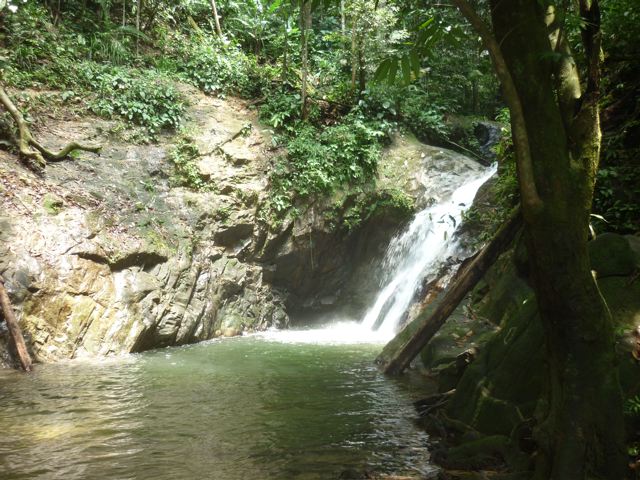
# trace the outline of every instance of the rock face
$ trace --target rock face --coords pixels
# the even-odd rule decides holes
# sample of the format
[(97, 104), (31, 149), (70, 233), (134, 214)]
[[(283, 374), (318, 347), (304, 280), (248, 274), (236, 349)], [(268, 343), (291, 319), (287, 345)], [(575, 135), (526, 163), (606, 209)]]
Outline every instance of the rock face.
[[(508, 435), (525, 419), (533, 416), (544, 390), (545, 364), (544, 335), (533, 290), (529, 286), (523, 266), (527, 256), (520, 242), (515, 249), (502, 255), (476, 288), (473, 299), (475, 315), (461, 322), (454, 321), (455, 326), (476, 330), (475, 326), (481, 321), (493, 324), (492, 331), (482, 336), (468, 339), (453, 338), (451, 328), (441, 330), (421, 357), (428, 368), (437, 368), (441, 362), (455, 363), (458, 351), (450, 347), (467, 348), (470, 343), (479, 350), (477, 357), (454, 381), (456, 390), (446, 410), (450, 417), (463, 422), (486, 435)], [(636, 237), (613, 234), (602, 234), (589, 244), (589, 249), (593, 268), (597, 273), (599, 287), (611, 311), (617, 334), (616, 347), (621, 384), (626, 395), (633, 396), (640, 390), (640, 367), (637, 360), (640, 356), (640, 284), (634, 274), (640, 267), (640, 249)], [(445, 376), (442, 390), (452, 388)]]
[[(157, 145), (132, 145), (109, 136), (115, 125), (101, 119), (57, 120), (36, 133), (45, 144), (55, 147), (70, 139), (104, 145), (100, 157), (84, 153), (73, 161), (49, 164), (44, 178), (25, 170), (13, 156), (0, 151), (0, 270), (35, 358), (40, 361), (131, 352), (238, 335), (242, 332), (289, 325), (289, 313), (308, 313), (350, 304), (360, 313), (377, 287), (375, 259), (382, 256), (392, 235), (408, 221), (410, 212), (394, 203), (394, 192), (405, 192), (420, 209), (431, 201), (436, 183), (442, 191), (441, 177), (472, 166), (466, 157), (421, 143), (411, 136), (398, 135), (382, 157), (376, 186), (363, 198), (361, 193), (340, 192), (337, 198), (319, 200), (300, 209), (300, 215), (275, 226), (264, 222), (261, 208), (268, 196), (268, 175), (272, 163), (271, 139), (243, 103), (234, 99), (212, 99), (188, 87), (181, 87), (190, 99), (188, 130), (198, 154), (187, 167), (198, 174), (200, 189), (177, 187), (171, 157), (176, 139), (164, 136)], [(344, 229), (344, 219), (358, 218), (363, 208), (370, 212), (357, 226)], [(6, 337), (0, 329), (0, 362), (7, 363)]]
[[(264, 267), (252, 256), (257, 205), (267, 186), (266, 167), (269, 157), (263, 148), (266, 138), (255, 121), (255, 115), (233, 99), (225, 102), (191, 92), (191, 127), (198, 132), (195, 141), (201, 153), (202, 177), (210, 176), (214, 187), (205, 193), (172, 187), (169, 177), (173, 169), (168, 157), (171, 146), (168, 139), (157, 145), (131, 145), (110, 140), (99, 131), (108, 131), (110, 124), (101, 120), (59, 122), (56, 129), (38, 132), (46, 143), (54, 145), (72, 137), (105, 144), (102, 156), (83, 155), (75, 161), (48, 165), (45, 179), (24, 170), (13, 157), (0, 152), (0, 268), (33, 354), (38, 361), (142, 351), (152, 348), (196, 342), (221, 335), (233, 336), (248, 330), (287, 326), (284, 297), (264, 280)], [(226, 143), (228, 150), (215, 149), (245, 127), (248, 133)], [(6, 336), (0, 331), (0, 358), (6, 360)]]

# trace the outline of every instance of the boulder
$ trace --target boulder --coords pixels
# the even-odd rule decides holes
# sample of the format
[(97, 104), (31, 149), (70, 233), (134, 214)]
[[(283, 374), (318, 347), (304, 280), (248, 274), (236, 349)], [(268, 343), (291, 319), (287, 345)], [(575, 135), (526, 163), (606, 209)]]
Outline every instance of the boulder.
[(625, 276), (631, 274), (640, 264), (638, 260), (638, 254), (633, 251), (630, 240), (634, 237), (620, 235), (613, 233), (605, 233), (598, 236), (589, 243), (589, 253), (592, 269), (596, 271), (598, 278), (603, 278), (611, 276)]

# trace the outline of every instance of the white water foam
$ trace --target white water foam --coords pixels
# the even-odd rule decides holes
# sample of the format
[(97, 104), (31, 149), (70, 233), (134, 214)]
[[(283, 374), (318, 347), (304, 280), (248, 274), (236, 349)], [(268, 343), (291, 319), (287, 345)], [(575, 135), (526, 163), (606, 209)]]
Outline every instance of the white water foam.
[(495, 166), (485, 170), (479, 178), (476, 172), (461, 178), (462, 184), (446, 199), (419, 212), (406, 230), (391, 241), (383, 264), (388, 273), (386, 282), (361, 323), (364, 327), (389, 338), (395, 334), (400, 322), (410, 306), (418, 290), (426, 279), (431, 280), (446, 261), (448, 257), (455, 253), (457, 245), (453, 235), (462, 218), (463, 213), (471, 206), (477, 191), (496, 171)]
[(347, 344), (384, 344), (393, 338), (400, 322), (409, 308), (424, 280), (432, 280), (450, 255), (455, 255), (457, 247), (453, 234), (461, 221), (463, 213), (470, 208), (477, 191), (497, 170), (494, 166), (481, 170), (474, 169), (461, 174), (446, 175), (448, 182), (454, 177), (458, 182), (458, 188), (441, 201), (419, 212), (404, 232), (392, 239), (386, 253), (382, 267), (387, 273), (375, 302), (361, 322), (339, 319), (318, 328), (283, 330), (269, 330), (254, 335), (269, 341), (296, 344), (342, 345)]
[(391, 338), (384, 332), (374, 331), (366, 327), (361, 322), (344, 320), (330, 323), (319, 328), (283, 330), (269, 330), (255, 334), (259, 338), (282, 343), (301, 344), (335, 345), (356, 344), (384, 344)]

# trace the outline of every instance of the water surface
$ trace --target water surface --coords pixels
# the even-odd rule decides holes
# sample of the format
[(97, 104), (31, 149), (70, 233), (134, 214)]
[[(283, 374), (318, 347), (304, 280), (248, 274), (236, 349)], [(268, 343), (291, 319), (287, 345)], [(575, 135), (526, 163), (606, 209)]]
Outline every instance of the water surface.
[(407, 474), (428, 473), (427, 435), (413, 426), (414, 413), (407, 387), (381, 375), (372, 363), (382, 346), (371, 339), (330, 335), (323, 331), (285, 332), (223, 340), (100, 361), (75, 361), (38, 366), (32, 375), (0, 370), (0, 479), (180, 479), (336, 479), (346, 471)]

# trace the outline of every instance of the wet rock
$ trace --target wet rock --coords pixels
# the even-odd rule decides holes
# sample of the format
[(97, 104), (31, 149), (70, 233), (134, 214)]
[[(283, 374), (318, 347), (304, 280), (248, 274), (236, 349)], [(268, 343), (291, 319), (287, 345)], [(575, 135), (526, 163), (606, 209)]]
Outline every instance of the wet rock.
[(480, 146), (480, 151), (483, 158), (488, 164), (496, 160), (496, 155), (493, 149), (498, 142), (500, 141), (502, 132), (502, 127), (498, 122), (482, 121), (477, 121), (474, 126), (474, 134)]
[(241, 331), (235, 328), (227, 328), (222, 331), (222, 336), (227, 337), (233, 337), (241, 335)]
[(598, 278), (602, 278), (610, 276), (623, 276), (631, 274), (634, 270), (640, 266), (637, 255), (633, 250), (629, 239), (634, 237), (628, 237), (612, 233), (605, 233), (598, 236), (589, 243), (589, 253), (592, 269), (596, 271)]

